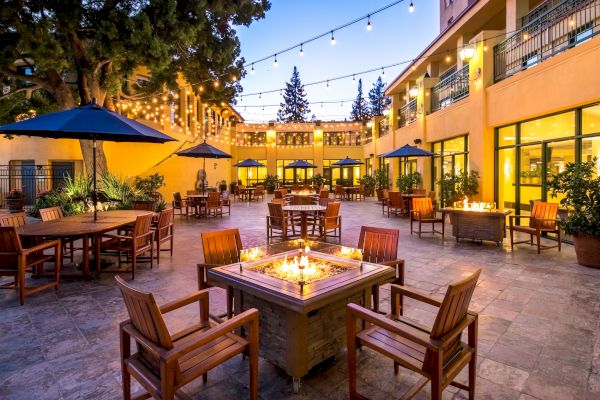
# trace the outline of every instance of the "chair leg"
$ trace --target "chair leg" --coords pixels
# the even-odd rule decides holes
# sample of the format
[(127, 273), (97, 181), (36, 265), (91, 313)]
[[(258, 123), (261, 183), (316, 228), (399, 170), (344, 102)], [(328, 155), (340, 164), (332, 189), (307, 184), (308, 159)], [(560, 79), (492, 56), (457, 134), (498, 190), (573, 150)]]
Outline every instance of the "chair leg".
[(509, 229), (510, 235), (511, 251), (515, 250), (514, 249), (514, 239), (513, 230), (511, 229)]
[(22, 261), (19, 262), (18, 270), (19, 268), (18, 275), (18, 282), (19, 300), (21, 305), (24, 305), (25, 299), (25, 261), (23, 256)]
[(160, 245), (160, 240), (157, 240), (156, 243), (157, 262), (157, 267), (160, 263), (160, 252), (161, 254)]
[(131, 266), (132, 280), (134, 280), (135, 274), (136, 261), (137, 257), (135, 253), (136, 252), (133, 252), (132, 257)]
[(349, 394), (349, 398), (352, 399), (356, 398), (356, 383), (357, 379), (356, 374), (356, 355), (355, 340), (353, 336), (351, 341), (349, 336), (347, 343), (347, 352), (348, 372)]
[(541, 234), (539, 231), (538, 234), (536, 236), (537, 252), (539, 255), (541, 251), (540, 241), (541, 239)]
[(561, 250), (561, 236), (560, 227), (557, 232), (558, 248), (559, 253)]

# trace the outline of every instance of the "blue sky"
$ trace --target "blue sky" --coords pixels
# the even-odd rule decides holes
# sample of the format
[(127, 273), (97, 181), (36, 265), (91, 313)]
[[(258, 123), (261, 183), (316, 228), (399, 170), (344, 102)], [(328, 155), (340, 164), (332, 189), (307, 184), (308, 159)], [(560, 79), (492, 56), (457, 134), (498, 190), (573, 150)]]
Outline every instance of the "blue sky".
[[(367, 20), (362, 21), (334, 33), (336, 43), (333, 47), (330, 42), (330, 35), (303, 46), (304, 56), (299, 56), (299, 48), (277, 56), (279, 66), (273, 66), (273, 57), (266, 61), (254, 64), (255, 74), (248, 73), (241, 83), (244, 89), (243, 94), (257, 93), (285, 87), (285, 82), (289, 81), (294, 66), (298, 67), (303, 84), (330, 79), (408, 60), (418, 55), (423, 49), (439, 32), (439, 6), (436, 0), (414, 0), (415, 11), (409, 14), (408, 7), (411, 0), (407, 0), (371, 17), (372, 30), (366, 31)], [(254, 23), (249, 27), (237, 27), (241, 44), (241, 53), (247, 63), (266, 57), (351, 21), (390, 4), (394, 0), (371, 0), (367, 1), (349, 0), (271, 0), (272, 7), (264, 19)], [(352, 100), (356, 97), (357, 88), (350, 78), (324, 84), (305, 87), (312, 113), (322, 120), (342, 120), (349, 117)], [(266, 107), (262, 110), (263, 105), (278, 105), (282, 100), (281, 94), (276, 93), (238, 98), (236, 108), (248, 122), (275, 120), (278, 107)], [(366, 95), (381, 72), (379, 71), (355, 77), (363, 80), (363, 93)], [(402, 65), (384, 70), (383, 82), (389, 82), (406, 67)], [(336, 103), (320, 105), (322, 101), (334, 101)]]

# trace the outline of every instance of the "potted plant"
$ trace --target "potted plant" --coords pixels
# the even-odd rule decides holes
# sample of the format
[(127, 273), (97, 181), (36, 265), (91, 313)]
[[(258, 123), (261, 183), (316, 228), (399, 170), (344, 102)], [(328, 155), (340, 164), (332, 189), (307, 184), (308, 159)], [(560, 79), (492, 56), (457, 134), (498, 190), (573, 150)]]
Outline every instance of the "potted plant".
[(420, 173), (415, 171), (405, 175), (401, 175), (397, 180), (397, 184), (399, 191), (405, 193), (409, 193), (412, 189), (416, 188), (421, 184), (422, 180)]
[(383, 198), (383, 189), (387, 189), (389, 186), (389, 180), (388, 176), (387, 171), (386, 171), (382, 169), (378, 169), (373, 172), (373, 176), (375, 180), (375, 184), (377, 196), (378, 200)]
[(144, 178), (137, 176), (135, 179), (135, 188), (140, 191), (146, 196), (150, 199), (158, 201), (162, 199), (162, 195), (158, 191), (161, 187), (165, 186), (164, 180), (164, 176), (157, 173)]
[(274, 190), (277, 188), (278, 184), (278, 176), (276, 175), (270, 175), (268, 174), (265, 178), (264, 182), (265, 186), (265, 188), (269, 194), (273, 194)]
[(445, 206), (452, 205), (454, 202), (461, 201), (466, 197), (472, 197), (478, 194), (479, 180), (479, 173), (476, 171), (467, 172), (462, 170), (455, 174), (449, 173), (444, 174), (440, 180), (436, 182), (440, 187), (441, 195)]
[(15, 188), (13, 189), (6, 195), (5, 200), (6, 206), (10, 213), (15, 213), (23, 211), (24, 200), (24, 196), (22, 191)]
[(597, 172), (598, 158), (580, 164), (568, 163), (563, 171), (550, 177), (548, 187), (551, 197), (555, 198), (560, 194), (565, 195), (560, 201), (560, 205), (568, 210), (568, 216), (560, 224), (566, 234), (572, 235), (578, 263), (589, 267), (600, 268), (600, 218), (600, 176)]
[(317, 173), (318, 174), (313, 175), (312, 180), (313, 185), (318, 189), (322, 188), (324, 183), (324, 178), (321, 174)]
[(359, 183), (364, 186), (365, 192), (365, 196), (370, 197), (368, 196), (373, 196), (374, 190), (376, 185), (376, 181), (374, 177), (370, 175), (364, 175), (361, 179), (360, 177)]

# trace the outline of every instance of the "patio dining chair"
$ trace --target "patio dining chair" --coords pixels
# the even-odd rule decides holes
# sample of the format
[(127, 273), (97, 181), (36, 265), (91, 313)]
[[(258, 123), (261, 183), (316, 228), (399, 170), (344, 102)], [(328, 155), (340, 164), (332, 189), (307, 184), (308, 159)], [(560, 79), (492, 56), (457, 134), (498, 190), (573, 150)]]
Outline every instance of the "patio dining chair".
[(107, 238), (107, 240), (100, 243), (101, 251), (108, 252), (116, 252), (118, 257), (118, 265), (119, 269), (115, 270), (107, 269), (99, 272), (115, 272), (119, 273), (127, 271), (121, 269), (122, 263), (122, 255), (126, 254), (128, 262), (131, 258), (131, 271), (132, 281), (135, 277), (135, 269), (139, 257), (148, 252), (150, 253), (150, 266), (153, 266), (153, 247), (155, 233), (150, 230), (153, 214), (145, 214), (147, 215), (138, 216), (132, 230), (129, 234), (122, 235), (104, 234), (99, 240), (103, 238)]
[(269, 214), (266, 218), (267, 239), (267, 243), (269, 243), (271, 238), (275, 237), (275, 232), (281, 232), (278, 236), (285, 240), (288, 238), (290, 227), (292, 231), (292, 235), (295, 235), (295, 228), (302, 226), (299, 220), (294, 218), (294, 215), (283, 212), (283, 204), (272, 203), (268, 203)]
[[(423, 198), (412, 198), (412, 210), (410, 216), (410, 223), (411, 235), (417, 232), (420, 239), (422, 233), (440, 233), (443, 240), (445, 231), (445, 222), (444, 217), (437, 217), (436, 212), (433, 208), (432, 200), (428, 197)], [(428, 224), (431, 223), (432, 231), (422, 231), (422, 224)], [(435, 230), (435, 224), (439, 224), (440, 222), (442, 227), (441, 231)], [(413, 230), (413, 222), (418, 222), (418, 231)]]
[[(357, 369), (356, 346), (365, 346), (393, 360), (396, 375), (400, 366), (422, 375), (422, 379), (418, 380), (402, 397), (408, 400), (417, 395), (427, 383), (431, 381), (431, 400), (441, 400), (443, 391), (449, 384), (468, 392), (469, 400), (475, 400), (475, 390), (477, 351), (478, 315), (468, 310), (481, 270), (461, 281), (450, 284), (442, 302), (422, 292), (404, 286), (391, 284), (392, 313), (384, 316), (355, 304), (347, 304), (347, 349), (350, 399), (365, 398), (357, 393)], [(398, 314), (396, 305), (404, 295), (415, 300), (438, 308), (436, 319), (431, 328)], [(454, 380), (462, 370), (468, 364), (468, 385)], [(368, 323), (367, 329), (357, 330), (360, 320)], [(462, 332), (468, 330), (467, 343), (461, 339)]]
[[(47, 241), (30, 247), (23, 247), (15, 226), (4, 226), (0, 228), (0, 277), (5, 276), (14, 277), (14, 282), (0, 285), (0, 288), (11, 288), (16, 287), (18, 290), (20, 304), (24, 305), (26, 296), (51, 287), (58, 289), (60, 276), (61, 262), (61, 244), (60, 240)], [(53, 262), (54, 266), (53, 278), (50, 282), (33, 287), (26, 287), (26, 273), (29, 268), (34, 268), (39, 276), (45, 271), (43, 265), (47, 262)], [(43, 250), (53, 249), (53, 254), (44, 254)]]
[[(131, 386), (131, 376), (147, 391), (134, 397), (171, 400), (176, 397), (189, 398), (186, 394), (180, 391), (182, 387), (202, 376), (203, 384), (208, 381), (208, 371), (239, 354), (246, 354), (249, 360), (249, 386), (250, 398), (254, 400), (258, 399), (258, 351), (259, 347), (258, 310), (251, 309), (221, 324), (215, 324), (209, 320), (209, 294), (207, 290), (202, 290), (159, 307), (152, 293), (139, 290), (127, 284), (124, 280), (117, 276), (115, 278), (122, 294), (130, 319), (121, 323), (119, 327), (121, 352), (121, 365), (123, 398), (127, 400), (132, 399)], [(192, 304), (199, 304), (199, 318), (194, 324), (175, 334), (170, 333), (163, 315)], [(244, 338), (232, 332), (243, 327), (248, 335)], [(131, 343), (132, 338), (137, 347), (137, 352), (132, 354)]]
[(0, 227), (17, 227), (22, 226), (27, 224), (27, 215), (24, 213), (14, 213), (12, 214), (8, 214), (0, 215)]
[[(399, 230), (365, 226), (361, 226), (357, 248), (362, 251), (363, 261), (385, 265), (395, 268), (396, 273), (395, 277), (389, 283), (404, 285), (404, 279), (405, 261), (397, 258), (399, 235)], [(379, 285), (373, 288), (372, 292), (373, 302), (373, 310), (379, 312)]]
[[(509, 225), (511, 244), (511, 250), (515, 249), (513, 244), (528, 243), (533, 246), (533, 237), (536, 237), (537, 252), (540, 254), (541, 250), (557, 247), (559, 252), (561, 251), (561, 233), (557, 218), (558, 210), (558, 204), (538, 201), (533, 203), (533, 205), (530, 215), (517, 215), (509, 216)], [(541, 236), (548, 233), (552, 233), (557, 235), (557, 243), (554, 245), (541, 245)], [(530, 240), (518, 241), (514, 241), (514, 231), (524, 233), (530, 236)], [(516, 218), (528, 220), (528, 225), (518, 225), (514, 223)]]
[[(188, 217), (190, 213), (189, 211), (190, 207), (190, 202), (186, 200), (182, 199), (180, 192), (173, 192), (173, 198), (172, 207), (174, 211), (180, 210), (178, 215), (181, 217), (185, 216)], [(184, 213), (185, 210), (185, 215)]]
[[(154, 239), (156, 246), (156, 252), (157, 264), (160, 264), (160, 257), (161, 251), (169, 251), (171, 256), (173, 255), (174, 229), (173, 218), (174, 220), (174, 210), (170, 208), (160, 212), (156, 225), (154, 228)], [(169, 249), (161, 248), (162, 243), (169, 243)]]
[[(64, 215), (62, 209), (58, 205), (54, 207), (44, 208), (39, 210), (40, 218), (43, 222), (55, 220), (62, 219)], [(62, 255), (63, 259), (68, 258), (72, 263), (74, 260), (74, 254), (75, 250), (74, 243), (79, 237), (66, 237), (61, 240), (62, 248)]]
[(138, 210), (149, 211), (155, 212), (157, 207), (157, 201), (155, 200), (137, 200), (135, 201), (134, 202), (134, 210)]
[(217, 192), (209, 192), (206, 203), (206, 214), (211, 216), (211, 213), (214, 217), (219, 216), (222, 218), (223, 214), (223, 204), (221, 200), (221, 195)]
[[(326, 209), (323, 213), (317, 216), (316, 223), (313, 227), (312, 233), (314, 234), (315, 227), (319, 232), (319, 237), (326, 241), (328, 237), (337, 237), (341, 244), (342, 219), (339, 213), (341, 203), (338, 200), (333, 202), (328, 202)], [(334, 233), (332, 235), (328, 235), (329, 231)]]
[(396, 216), (400, 215), (400, 216), (404, 215), (406, 210), (405, 205), (400, 192), (394, 191), (389, 193), (389, 200), (387, 204), (387, 215), (389, 219), (390, 214)]
[[(208, 277), (207, 273), (209, 269), (220, 266), (240, 262), (240, 255), (242, 248), (242, 244), (239, 230), (236, 228), (217, 231), (205, 232), (201, 232), (204, 259), (204, 263), (197, 264), (198, 280), (198, 288), (201, 290), (211, 287), (208, 282)], [(228, 286), (222, 288), (227, 291), (227, 304), (226, 313), (222, 315), (218, 315), (216, 319), (225, 317), (230, 318), (233, 316), (233, 289)]]

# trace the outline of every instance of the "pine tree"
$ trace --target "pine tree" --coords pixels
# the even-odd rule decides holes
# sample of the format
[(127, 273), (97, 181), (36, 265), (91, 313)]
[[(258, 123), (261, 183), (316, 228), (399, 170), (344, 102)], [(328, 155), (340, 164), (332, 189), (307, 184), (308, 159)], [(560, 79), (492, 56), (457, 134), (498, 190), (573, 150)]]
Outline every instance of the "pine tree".
[(385, 83), (383, 83), (381, 77), (378, 77), (377, 81), (373, 84), (373, 88), (370, 90), (368, 95), (369, 99), (369, 113), (373, 116), (378, 116), (382, 115), (384, 110), (390, 105), (391, 99), (384, 94)]
[(358, 84), (358, 91), (357, 96), (352, 105), (351, 116), (352, 121), (364, 121), (370, 119), (370, 117), (366, 101), (363, 96), (362, 85), (362, 79), (359, 79)]
[(283, 94), (284, 102), (280, 103), (280, 108), (277, 114), (277, 120), (280, 122), (305, 122), (310, 114), (309, 104), (305, 97), (304, 87), (301, 82), (298, 69), (294, 66), (293, 72), (290, 82), (286, 83), (286, 87)]

